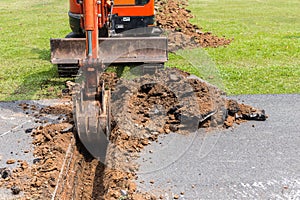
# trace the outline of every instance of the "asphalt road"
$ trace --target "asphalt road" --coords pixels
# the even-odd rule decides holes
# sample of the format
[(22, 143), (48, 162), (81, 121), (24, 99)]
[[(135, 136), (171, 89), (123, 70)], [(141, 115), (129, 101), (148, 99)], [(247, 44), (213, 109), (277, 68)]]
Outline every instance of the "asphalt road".
[[(55, 123), (64, 118), (54, 115), (45, 115), (42, 117), (34, 117), (39, 114), (39, 109), (51, 105), (59, 104), (64, 103), (60, 100), (41, 100), (39, 101), (24, 101), (4, 102), (0, 102), (0, 164), (0, 168), (7, 168), (11, 170), (18, 166), (19, 166), (18, 160), (27, 161), (28, 164), (32, 164), (35, 158), (33, 155), (32, 139), (30, 130), (39, 126), (44, 125), (48, 123)], [(15, 199), (21, 197), (22, 194), (18, 195), (12, 195), (10, 190), (0, 188), (0, 200), (5, 199)], [(19, 104), (25, 103), (29, 105), (29, 109), (24, 110)], [(6, 164), (7, 160), (13, 160), (16, 162), (12, 164)]]
[(151, 191), (165, 199), (172, 199), (177, 196), (181, 199), (295, 199), (300, 199), (300, 95), (253, 95), (230, 97), (245, 103), (264, 109), (269, 116), (268, 120), (263, 122), (250, 121), (226, 130), (193, 133), (188, 136), (173, 135), (161, 137), (158, 142), (147, 147), (139, 160), (140, 166), (137, 183), (140, 191)]
[[(144, 192), (150, 191), (165, 199), (172, 199), (177, 195), (181, 199), (300, 199), (300, 94), (298, 95), (255, 95), (231, 97), (257, 107), (265, 109), (270, 118), (264, 122), (250, 121), (226, 130), (200, 131), (187, 136), (174, 134), (162, 136), (158, 142), (148, 146), (143, 152), (139, 161), (141, 165), (138, 174), (138, 189)], [(19, 106), (20, 102), (0, 102), (0, 167), (14, 168), (14, 165), (6, 165), (6, 159), (23, 159), (32, 164), (33, 160), (30, 134), (24, 133), (26, 129), (38, 126), (41, 122), (36, 122), (34, 115), (36, 111), (31, 110), (28, 116)], [(57, 103), (57, 101), (26, 101), (26, 103), (40, 107)], [(10, 191), (0, 189), (0, 199), (11, 198)], [(46, 118), (46, 121), (55, 122), (58, 118)], [(25, 150), (30, 150), (26, 154)]]

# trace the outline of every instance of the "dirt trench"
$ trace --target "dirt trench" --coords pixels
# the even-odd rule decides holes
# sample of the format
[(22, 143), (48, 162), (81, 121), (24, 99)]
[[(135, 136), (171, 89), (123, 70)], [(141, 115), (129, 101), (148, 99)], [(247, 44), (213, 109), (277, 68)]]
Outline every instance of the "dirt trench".
[[(8, 177), (0, 178), (0, 185), (9, 189), (14, 193), (21, 193), (23, 199), (133, 199), (157, 199), (158, 197), (139, 191), (135, 182), (139, 166), (135, 161), (144, 147), (157, 140), (159, 135), (174, 132), (180, 134), (187, 134), (198, 129), (227, 128), (247, 120), (266, 120), (264, 111), (248, 105), (241, 104), (233, 100), (227, 99), (224, 92), (200, 79), (191, 76), (187, 73), (176, 69), (165, 69), (153, 75), (147, 75), (133, 79), (120, 79), (113, 73), (104, 73), (103, 78), (112, 91), (112, 102), (113, 128), (110, 137), (110, 144), (107, 151), (107, 157), (105, 165), (92, 157), (80, 142), (74, 129), (74, 123), (71, 104), (46, 107), (41, 109), (36, 117), (38, 119), (44, 115), (53, 115), (64, 116), (64, 120), (60, 123), (36, 127), (32, 132), (35, 159), (32, 165), (20, 160), (19, 167), (8, 173)], [(31, 105), (19, 105), (25, 110), (30, 109)]]

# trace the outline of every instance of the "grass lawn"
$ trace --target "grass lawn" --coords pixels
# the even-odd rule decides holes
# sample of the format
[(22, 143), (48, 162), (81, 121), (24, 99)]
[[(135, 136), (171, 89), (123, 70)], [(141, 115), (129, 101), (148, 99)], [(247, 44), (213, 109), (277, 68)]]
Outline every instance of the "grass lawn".
[[(202, 77), (218, 85), (223, 85), (223, 89), (229, 94), (285, 93), (300, 93), (300, 15), (298, 11), (300, 4), (298, 0), (286, 1), (282, 0), (246, 1), (241, 0), (229, 1), (219, 1), (189, 0), (189, 7), (196, 16), (192, 22), (202, 27), (204, 31), (210, 31), (220, 36), (224, 35), (228, 38), (235, 38), (228, 47), (199, 49), (191, 53), (185, 51), (177, 53), (192, 62), (194, 66), (202, 65)], [(66, 79), (58, 78), (56, 70), (49, 61), (50, 57), (49, 39), (63, 37), (70, 32), (68, 21), (68, 0), (26, 0), (22, 1), (12, 0), (0, 0), (0, 70), (0, 100), (54, 98), (63, 86)], [(182, 61), (177, 55), (170, 55), (170, 64), (182, 66)], [(198, 57), (197, 52), (201, 54)]]
[(33, 99), (57, 97), (58, 90), (64, 87), (65, 80), (58, 78), (56, 70), (50, 62), (50, 50), (49, 39), (52, 37), (62, 37), (69, 32), (68, 21), (68, 1), (52, 0), (26, 0), (22, 1), (14, 0), (1, 0), (0, 3), (0, 62), (0, 100)]
[(189, 0), (189, 8), (195, 16), (192, 22), (202, 27), (204, 31), (210, 31), (219, 36), (225, 36), (228, 38), (234, 38), (233, 42), (227, 47), (215, 48), (207, 48), (205, 50), (216, 66), (220, 73), (225, 89), (228, 94), (263, 94), (286, 93), (300, 93), (300, 14), (299, 10), (300, 6), (300, 1), (296, 0), (251, 0), (247, 1), (241, 0), (228, 1), (214, 0)]

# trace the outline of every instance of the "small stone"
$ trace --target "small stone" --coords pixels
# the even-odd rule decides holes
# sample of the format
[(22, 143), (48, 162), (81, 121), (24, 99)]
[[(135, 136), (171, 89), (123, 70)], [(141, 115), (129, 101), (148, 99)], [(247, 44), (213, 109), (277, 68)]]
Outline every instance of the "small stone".
[(147, 140), (143, 140), (140, 142), (144, 145), (148, 145), (149, 143), (149, 141)]
[(33, 130), (33, 128), (29, 128), (25, 130), (25, 133), (31, 133)]
[(150, 183), (153, 184), (154, 184), (155, 181), (154, 180), (150, 180)]
[(48, 133), (44, 133), (44, 137), (45, 136), (47, 140), (51, 141), (53, 139), (51, 135)]
[(174, 74), (170, 74), (169, 77), (171, 81), (178, 81), (179, 79), (179, 77), (178, 76)]
[(63, 88), (65, 89), (62, 89), (62, 93), (64, 94), (68, 94), (70, 91), (71, 90), (67, 88)]
[(122, 190), (121, 188), (120, 192), (122, 196), (127, 196), (128, 194), (128, 192), (126, 190)]
[(39, 163), (41, 160), (41, 158), (36, 158), (33, 160), (33, 164)]
[(10, 159), (6, 161), (6, 164), (14, 164), (16, 161), (12, 159)]
[(174, 199), (179, 199), (179, 195), (177, 194), (175, 194), (174, 197)]
[(159, 134), (160, 134), (164, 133), (164, 129), (162, 128), (161, 128), (158, 130)]
[(51, 187), (55, 187), (56, 185), (55, 179), (51, 178), (50, 179), (48, 182)]
[(0, 177), (4, 179), (8, 178), (11, 174), (11, 171), (9, 169), (5, 168), (0, 168)]
[(23, 170), (28, 168), (29, 165), (28, 164), (26, 161), (22, 161), (24, 162), (21, 162), (21, 167)]
[(176, 132), (178, 129), (179, 128), (175, 125), (171, 124), (170, 126), (170, 130), (173, 132)]
[(17, 195), (19, 194), (21, 190), (18, 186), (15, 185), (11, 187), (12, 194)]
[(73, 130), (73, 125), (72, 124), (68, 124), (67, 127), (60, 131), (60, 133), (65, 133), (74, 131)]
[(166, 134), (168, 134), (172, 131), (168, 128), (165, 128), (164, 130)]

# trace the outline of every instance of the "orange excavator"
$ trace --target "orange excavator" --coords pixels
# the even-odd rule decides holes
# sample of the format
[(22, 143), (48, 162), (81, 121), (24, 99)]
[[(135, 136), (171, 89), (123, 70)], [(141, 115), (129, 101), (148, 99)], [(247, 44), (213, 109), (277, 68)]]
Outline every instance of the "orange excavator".
[(101, 79), (101, 75), (110, 64), (140, 64), (148, 67), (162, 66), (167, 60), (167, 38), (161, 36), (162, 30), (154, 25), (154, 0), (70, 0), (69, 21), (72, 32), (64, 38), (54, 39), (50, 39), (51, 53), (51, 63), (58, 65), (58, 71), (61, 76), (68, 76), (77, 74), (78, 83), (76, 86), (77, 90), (73, 96), (75, 125), (80, 139), (87, 149), (92, 155), (100, 160), (104, 160), (110, 132), (111, 117), (110, 98), (110, 90)]

